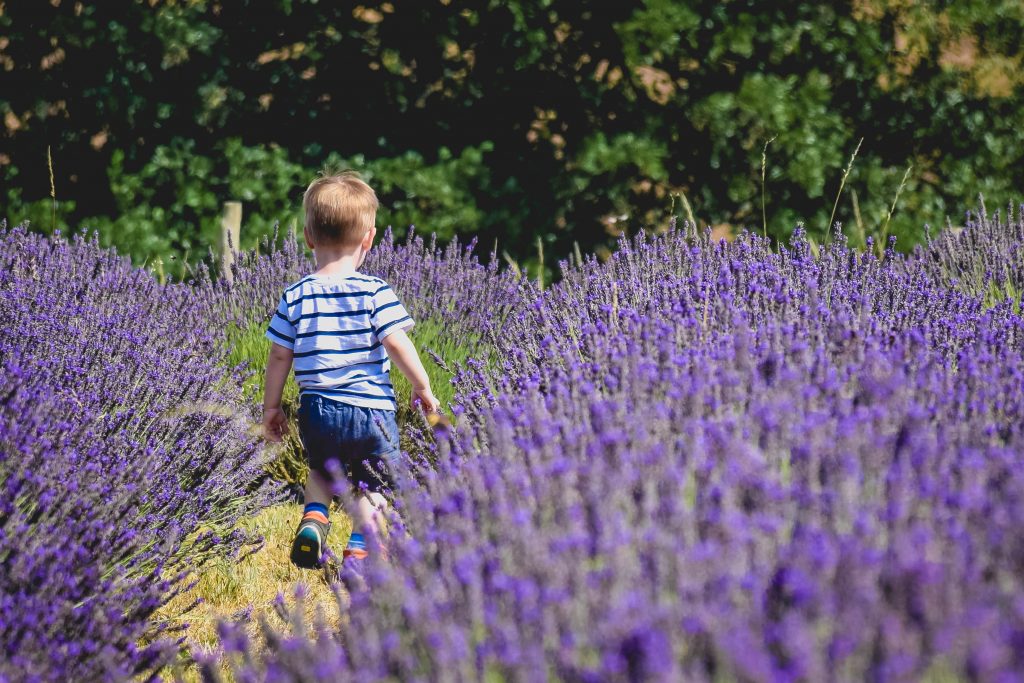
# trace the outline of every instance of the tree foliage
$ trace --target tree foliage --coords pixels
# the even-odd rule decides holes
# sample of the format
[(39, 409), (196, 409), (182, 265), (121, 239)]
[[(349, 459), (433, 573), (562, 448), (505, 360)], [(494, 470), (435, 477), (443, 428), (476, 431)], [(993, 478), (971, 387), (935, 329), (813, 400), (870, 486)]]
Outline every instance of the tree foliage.
[[(220, 201), (239, 198), (246, 204), (246, 245), (276, 223), (297, 220), (302, 188), (324, 165), (356, 167), (370, 177), (384, 200), (379, 222), (402, 230), (412, 223), (446, 237), (471, 233), (519, 258), (534, 253), (539, 236), (548, 255), (603, 248), (620, 232), (662, 226), (683, 194), (701, 223), (761, 229), (761, 154), (768, 139), (765, 194), (768, 232), (782, 238), (802, 221), (812, 235), (823, 236), (844, 168), (859, 139), (864, 138), (835, 217), (856, 235), (878, 233), (907, 167), (913, 165), (890, 231), (906, 246), (922, 236), (925, 223), (959, 222), (962, 208), (983, 192), (991, 205), (1010, 201), (1024, 174), (1024, 123), (1021, 112), (1022, 8), (1019, 2), (864, 0), (829, 4), (653, 0), (638, 2), (514, 1), (319, 3), (308, 0), (158, 0), (94, 3), (54, 0), (49, 3), (0, 3), (0, 141), (0, 214), (47, 229), (57, 225), (90, 227), (139, 259), (205, 251), (213, 238)], [(52, 203), (46, 148), (52, 148), (56, 208)]]

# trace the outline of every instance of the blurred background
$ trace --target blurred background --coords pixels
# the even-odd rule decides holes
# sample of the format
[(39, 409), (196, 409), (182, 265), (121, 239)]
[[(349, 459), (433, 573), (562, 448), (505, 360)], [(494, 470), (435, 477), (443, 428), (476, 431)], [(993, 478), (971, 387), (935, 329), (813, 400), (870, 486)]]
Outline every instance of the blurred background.
[(493, 247), (537, 271), (542, 249), (547, 269), (575, 248), (605, 254), (620, 234), (665, 229), (671, 217), (694, 219), (724, 235), (746, 228), (784, 239), (801, 222), (814, 237), (825, 237), (831, 213), (855, 243), (880, 234), (899, 192), (889, 231), (907, 249), (932, 229), (961, 224), (981, 192), (991, 211), (1015, 200), (1024, 173), (1023, 2), (979, 0), (948, 2), (885, 0), (821, 3), (706, 1), (591, 2), (434, 0), (351, 3), (305, 0), (157, 0), (92, 3), (69, 0), (0, 0), (0, 217), (41, 230), (92, 231), (140, 263), (201, 259), (216, 241), (223, 201), (243, 202), (242, 247), (300, 218), (301, 194), (320, 168), (353, 168), (363, 173), (383, 200), (378, 226), (478, 239), (485, 253)]

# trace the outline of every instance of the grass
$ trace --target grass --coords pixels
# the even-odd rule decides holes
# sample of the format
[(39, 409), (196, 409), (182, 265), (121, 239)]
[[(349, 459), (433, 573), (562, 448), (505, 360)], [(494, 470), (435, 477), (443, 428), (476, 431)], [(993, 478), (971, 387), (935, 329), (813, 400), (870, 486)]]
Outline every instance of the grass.
[(1009, 299), (1013, 305), (1013, 309), (1019, 312), (1024, 311), (1024, 293), (1017, 288), (1011, 280), (1007, 279), (1004, 283), (1000, 284), (994, 281), (990, 281), (988, 288), (984, 295), (983, 303), (986, 308), (991, 308)]
[[(452, 373), (450, 369), (472, 357), (486, 354), (482, 340), (471, 335), (461, 335), (457, 341), (452, 338), (450, 327), (430, 318), (417, 321), (409, 333), (419, 352), (435, 394), (444, 406), (454, 399), (454, 389), (451, 383)], [(228, 364), (234, 366), (246, 362), (252, 374), (243, 384), (244, 395), (247, 400), (262, 401), (266, 363), (271, 343), (265, 336), (266, 324), (261, 322), (245, 328), (234, 327), (228, 331), (227, 338), (230, 349), (227, 360)], [(410, 386), (401, 373), (392, 372), (393, 383), (398, 397), (407, 403), (410, 395)], [(298, 388), (293, 376), (289, 376), (284, 392), (284, 403), (298, 400)], [(439, 364), (427, 353), (428, 349), (442, 359), (444, 365)]]
[[(228, 366), (236, 366), (246, 362), (252, 373), (243, 384), (243, 393), (246, 400), (262, 401), (266, 365), (271, 343), (266, 337), (267, 323), (261, 322), (245, 327), (232, 326), (225, 335), (229, 349), (227, 360)], [(290, 375), (284, 390), (285, 401), (298, 399), (298, 386)]]
[[(197, 582), (189, 591), (179, 595), (158, 611), (154, 621), (174, 627), (188, 626), (184, 633), (186, 640), (179, 662), (162, 673), (168, 677), (179, 676), (186, 681), (201, 680), (189, 654), (211, 653), (217, 646), (217, 623), (222, 620), (233, 620), (248, 612), (247, 629), (252, 636), (258, 635), (260, 616), (279, 626), (284, 625), (274, 606), (280, 595), (289, 604), (294, 604), (297, 590), (304, 593), (307, 615), (311, 621), (318, 608), (331, 624), (336, 624), (340, 616), (334, 591), (323, 572), (297, 569), (289, 562), (291, 539), (302, 511), (300, 504), (283, 504), (268, 508), (239, 525), (245, 529), (261, 534), (265, 539), (264, 548), (240, 561), (221, 560), (208, 564), (192, 579)], [(332, 514), (333, 525), (329, 539), (331, 548), (341, 548), (351, 530), (351, 519), (336, 509)], [(198, 598), (201, 603), (189, 610)]]
[[(489, 356), (483, 342), (479, 337), (464, 334), (457, 340), (452, 337), (450, 329), (432, 318), (416, 322), (409, 334), (420, 354), (433, 391), (440, 402), (443, 410), (454, 400), (455, 389), (451, 382), (453, 376), (452, 371), (457, 365), (464, 364), (469, 358)], [(391, 377), (400, 409), (408, 406), (411, 395), (411, 386), (408, 381), (401, 373), (392, 369)], [(428, 350), (437, 355), (444, 364), (439, 364), (430, 354)]]
[[(451, 383), (453, 368), (472, 357), (490, 357), (489, 350), (479, 337), (463, 334), (457, 339), (453, 338), (450, 329), (438, 321), (428, 318), (416, 322), (409, 334), (419, 351), (433, 390), (444, 411), (454, 398), (454, 388)], [(265, 336), (266, 326), (263, 322), (245, 327), (234, 327), (228, 331), (227, 340), (230, 350), (227, 361), (232, 367), (245, 362), (252, 373), (243, 384), (244, 399), (257, 404), (262, 402), (266, 364), (271, 342)], [(266, 466), (268, 473), (276, 480), (299, 485), (304, 483), (307, 471), (298, 434), (297, 414), (299, 402), (299, 389), (291, 374), (286, 383), (281, 405), (289, 419), (289, 430), (275, 460)], [(411, 385), (400, 372), (392, 370), (391, 379), (395, 390), (400, 424), (413, 417), (409, 403), (411, 396)], [(428, 349), (442, 359), (440, 364), (428, 353)]]
[[(266, 365), (271, 345), (265, 335), (267, 327), (266, 323), (260, 322), (242, 328), (236, 327), (229, 328), (226, 338), (229, 345), (228, 364), (233, 367), (245, 363), (252, 374), (243, 382), (243, 398), (256, 405), (262, 404), (264, 389)], [(297, 414), (299, 405), (299, 387), (290, 373), (283, 388), (282, 407), (289, 420), (289, 428), (277, 452), (277, 457), (266, 466), (267, 473), (276, 480), (299, 485), (304, 483), (307, 471), (298, 434)]]

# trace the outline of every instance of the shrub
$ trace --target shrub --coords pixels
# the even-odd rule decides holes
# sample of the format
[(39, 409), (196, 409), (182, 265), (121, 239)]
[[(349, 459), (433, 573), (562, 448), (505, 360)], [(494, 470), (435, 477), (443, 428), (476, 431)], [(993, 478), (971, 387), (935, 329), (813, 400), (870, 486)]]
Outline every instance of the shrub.
[(196, 324), (210, 315), (210, 284), (162, 286), (124, 259), (90, 241), (35, 237), (19, 229), (0, 231), (0, 348), (4, 349), (0, 379), (0, 633), (0, 678), (27, 680), (119, 680), (156, 670), (176, 648), (172, 635), (149, 619), (176, 591), (187, 572), (213, 557), (237, 556), (260, 541), (233, 529), (237, 520), (258, 510), (272, 498), (259, 484), (263, 462), (258, 444), (250, 434), (253, 413), (241, 405), (237, 378), (226, 370), (218, 331)]
[(1024, 448), (1024, 319), (1008, 301), (986, 307), (980, 295), (949, 288), (919, 259), (856, 253), (839, 240), (815, 256), (801, 234), (776, 254), (758, 237), (744, 235), (733, 244), (713, 243), (707, 237), (676, 230), (662, 238), (625, 243), (607, 264), (590, 260), (566, 273), (564, 282), (515, 306), (496, 339), (497, 369), (470, 362), (457, 381), (457, 426), (399, 492), (388, 564), (370, 560), (361, 573), (342, 572), (351, 598), (337, 638), (268, 630), (264, 656), (228, 626), (224, 643), (239, 679), (280, 680), (508, 679), (607, 680), (907, 680), (945, 673), (989, 681), (1020, 672), (1024, 562), (1024, 483), (1019, 461)]
[(1024, 292), (1024, 222), (1019, 217), (1024, 207), (1015, 212), (1013, 205), (1009, 206), (1005, 217), (998, 212), (993, 216), (989, 216), (983, 204), (978, 212), (968, 214), (965, 227), (958, 229), (945, 230), (934, 239), (929, 237), (927, 244), (916, 249), (916, 260), (924, 263), (931, 277), (979, 296), (984, 296), (987, 303), (994, 304), (1008, 298), (1019, 303)]

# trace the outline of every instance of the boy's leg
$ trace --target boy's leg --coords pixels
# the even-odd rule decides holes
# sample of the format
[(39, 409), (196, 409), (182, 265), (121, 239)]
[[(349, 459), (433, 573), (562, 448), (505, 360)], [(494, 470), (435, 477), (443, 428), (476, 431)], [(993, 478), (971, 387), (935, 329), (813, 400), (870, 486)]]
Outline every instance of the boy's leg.
[(384, 523), (383, 514), (387, 511), (388, 504), (383, 495), (378, 492), (370, 492), (359, 497), (357, 504), (357, 518), (362, 527), (367, 529), (374, 533), (381, 533), (383, 528)]
[(355, 509), (353, 513), (353, 532), (344, 553), (344, 557), (362, 559), (368, 556), (368, 552), (385, 551), (382, 543), (386, 527), (385, 513), (388, 506), (387, 499), (379, 492), (384, 488), (393, 490), (392, 471), (400, 459), (398, 428), (394, 412), (374, 409), (360, 409), (356, 425), (356, 434), (359, 438), (362, 453), (370, 454), (350, 461), (350, 482), (362, 493), (357, 494)]
[(352, 433), (352, 407), (320, 396), (307, 394), (301, 398), (299, 413), (299, 430), (309, 468), (305, 489), (306, 507), (292, 549), (292, 562), (303, 568), (320, 568), (320, 560), (326, 549), (326, 539), (331, 526), (328, 516), (328, 509), (334, 493), (334, 479), (338, 471), (331, 466), (331, 462), (341, 466), (341, 471), (348, 475), (348, 468), (343, 455), (348, 448)]
[(371, 533), (379, 544), (382, 537), (381, 532), (384, 525), (384, 518), (383, 513), (387, 506), (387, 499), (375, 492), (357, 497), (355, 504), (355, 512), (352, 516), (352, 534), (349, 538), (343, 554), (346, 557), (353, 557), (360, 560), (367, 558), (367, 532)]
[(353, 532), (344, 553), (344, 557), (354, 557), (361, 560), (367, 556), (367, 533), (374, 537), (372, 541), (379, 545), (385, 534), (385, 525), (384, 514), (388, 508), (387, 500), (379, 492), (370, 492), (357, 498), (355, 514), (353, 516)]
[(332, 494), (330, 482), (322, 475), (316, 471), (311, 469), (308, 474), (304, 491), (304, 498), (306, 503), (313, 502), (328, 505), (332, 499)]

